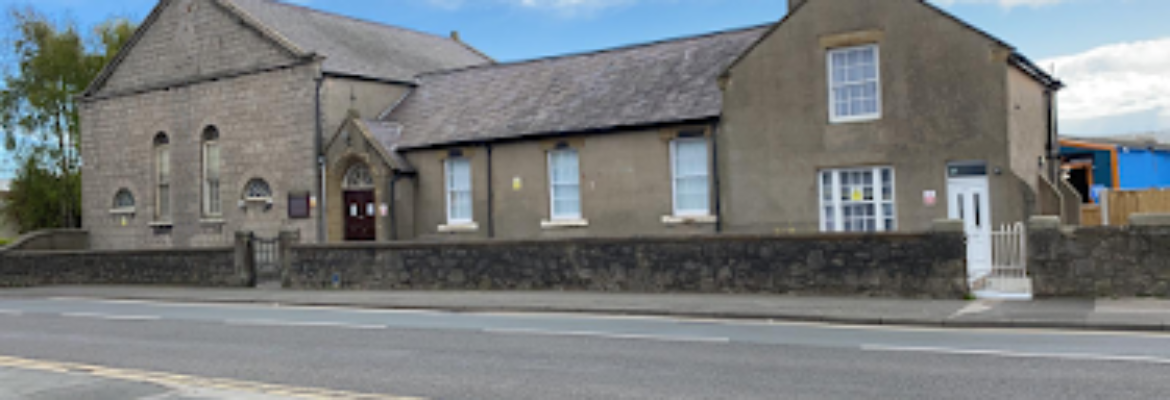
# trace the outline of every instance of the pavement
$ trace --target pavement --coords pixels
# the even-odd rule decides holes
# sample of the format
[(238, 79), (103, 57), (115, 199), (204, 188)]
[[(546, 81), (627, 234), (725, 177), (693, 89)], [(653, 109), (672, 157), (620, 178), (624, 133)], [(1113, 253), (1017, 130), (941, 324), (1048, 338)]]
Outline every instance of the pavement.
[(523, 400), (528, 399), (835, 399), (839, 398), (952, 399), (1022, 398), (1035, 399), (1163, 399), (1170, 389), (1170, 334), (1142, 332), (1106, 332), (1035, 329), (955, 329), (943, 327), (865, 326), (738, 319), (731, 320), (586, 314), (482, 313), (254, 304), (180, 303), (162, 301), (0, 297), (0, 380), (9, 367), (35, 373), (0, 382), (4, 389), (36, 387), (47, 382), (60, 388), (57, 396), (11, 394), (12, 398), (121, 400), (238, 398)]
[(1170, 332), (1170, 300), (1150, 299), (1052, 299), (1023, 302), (980, 300), (976, 301), (750, 295), (646, 294), (577, 292), (475, 292), (315, 291), (236, 289), (211, 289), (131, 286), (59, 286), (0, 290), (0, 298), (75, 298), (179, 302), (322, 306), (380, 309), (429, 310), (470, 313), (495, 312), (605, 314), (730, 319), (746, 319), (849, 324), (975, 328), (1047, 328), (1084, 330)]

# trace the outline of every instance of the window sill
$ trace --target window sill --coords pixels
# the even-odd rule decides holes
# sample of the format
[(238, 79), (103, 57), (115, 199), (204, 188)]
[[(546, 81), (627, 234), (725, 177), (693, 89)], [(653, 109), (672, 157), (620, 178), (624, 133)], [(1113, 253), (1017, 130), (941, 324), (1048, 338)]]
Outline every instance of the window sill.
[(221, 218), (205, 218), (200, 220), (200, 223), (206, 225), (220, 225), (227, 224), (225, 220)]
[(249, 203), (271, 203), (273, 202), (273, 198), (246, 198), (245, 197), (244, 202)]
[(830, 118), (830, 124), (846, 124), (863, 123), (877, 121), (882, 118), (880, 114), (875, 115), (861, 116), (857, 116), (834, 118)]
[(547, 230), (556, 229), (579, 228), (589, 227), (589, 221), (584, 219), (563, 219), (561, 220), (545, 220), (541, 222), (541, 228)]
[(696, 215), (694, 216), (664, 216), (662, 219), (663, 224), (670, 225), (681, 225), (704, 224), (716, 224), (719, 220), (717, 216), (705, 215)]
[(153, 222), (148, 225), (153, 228), (171, 228), (174, 226), (173, 222)]
[(130, 208), (111, 209), (109, 213), (112, 215), (132, 215), (136, 214), (136, 209), (132, 207)]
[(473, 222), (471, 223), (465, 223), (441, 225), (437, 228), (440, 233), (464, 233), (477, 232), (479, 229), (479, 225)]

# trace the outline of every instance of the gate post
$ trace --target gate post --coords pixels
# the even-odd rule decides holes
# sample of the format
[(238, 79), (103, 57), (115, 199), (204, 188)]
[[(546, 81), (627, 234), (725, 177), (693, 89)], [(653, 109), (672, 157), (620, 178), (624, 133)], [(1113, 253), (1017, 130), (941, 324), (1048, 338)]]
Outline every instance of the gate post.
[(240, 231), (235, 233), (234, 250), (234, 260), (237, 273), (241, 280), (241, 283), (247, 287), (255, 287), (256, 283), (256, 273), (254, 255), (252, 248), (252, 233)]
[(300, 235), (299, 231), (282, 231), (279, 235), (278, 263), (280, 270), (281, 281), (282, 287), (290, 287), (290, 273), (293, 265), (293, 254), (292, 247), (300, 242)]

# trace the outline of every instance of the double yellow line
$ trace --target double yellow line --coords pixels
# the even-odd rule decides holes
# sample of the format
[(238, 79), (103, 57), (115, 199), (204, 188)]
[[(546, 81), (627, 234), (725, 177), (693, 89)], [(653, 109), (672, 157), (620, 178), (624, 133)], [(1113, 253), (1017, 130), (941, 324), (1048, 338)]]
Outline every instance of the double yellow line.
[(185, 388), (200, 389), (212, 389), (252, 393), (302, 399), (382, 400), (425, 400), (417, 397), (404, 397), (388, 395), (368, 394), (334, 390), (279, 385), (219, 378), (209, 378), (167, 373), (127, 369), (122, 369), (72, 363), (46, 361), (0, 356), (0, 368), (11, 368), (25, 370), (82, 375), (101, 378), (155, 384), (177, 389)]

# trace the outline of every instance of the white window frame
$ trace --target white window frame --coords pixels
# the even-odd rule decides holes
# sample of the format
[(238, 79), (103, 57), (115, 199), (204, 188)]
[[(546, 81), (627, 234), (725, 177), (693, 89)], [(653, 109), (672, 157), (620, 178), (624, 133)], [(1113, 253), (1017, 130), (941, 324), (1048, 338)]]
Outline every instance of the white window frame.
[[(205, 217), (218, 217), (223, 215), (222, 204), (222, 149), (219, 145), (218, 140), (209, 140), (204, 142), (203, 149), (203, 213)], [(212, 168), (210, 156), (212, 147), (216, 150), (215, 169), (216, 173), (214, 189), (212, 185), (211, 170)]]
[[(844, 207), (848, 205), (867, 204), (874, 205), (875, 232), (892, 232), (897, 230), (898, 223), (897, 212), (897, 188), (896, 173), (895, 168), (880, 166), (876, 167), (830, 169), (820, 170), (816, 176), (819, 188), (819, 206), (817, 211), (822, 232), (869, 232), (864, 230), (845, 231)], [(846, 202), (842, 200), (842, 173), (871, 172), (871, 185), (875, 197), (870, 200), (852, 201)], [(890, 199), (885, 199), (883, 193), (883, 171), (890, 171)], [(826, 217), (826, 207), (832, 207), (832, 225)], [(831, 174), (830, 187), (825, 186), (824, 174)], [(885, 208), (887, 204), (891, 206), (890, 215), (886, 215)], [(891, 219), (893, 226), (887, 226), (886, 219)], [(825, 203), (826, 194), (828, 194), (830, 204)]]
[[(246, 184), (243, 193), (243, 197), (246, 202), (259, 202), (272, 203), (274, 199), (274, 191), (271, 184), (266, 180), (262, 178), (252, 178)], [(254, 187), (263, 187), (267, 193), (260, 196), (254, 196), (252, 192)]]
[[(710, 146), (706, 137), (695, 137), (691, 138), (678, 138), (671, 141), (670, 149), (672, 200), (672, 206), (673, 216), (678, 217), (706, 217), (711, 216), (711, 185), (710, 178), (711, 174), (710, 167)], [(703, 169), (704, 173), (701, 176), (706, 178), (707, 182), (707, 207), (704, 209), (693, 209), (689, 210), (680, 208), (678, 198), (678, 182), (682, 179), (699, 177), (700, 175), (688, 176), (679, 176), (679, 157), (678, 146), (683, 143), (703, 143), (706, 154), (705, 161), (707, 165)]]
[[(452, 157), (445, 160), (444, 164), (445, 183), (444, 188), (446, 208), (446, 213), (448, 225), (469, 225), (474, 223), (474, 212), (473, 183), (472, 168), (470, 159), (462, 157)], [(453, 169), (456, 163), (460, 163), (466, 165), (467, 171), (467, 180), (466, 191), (470, 201), (466, 219), (455, 219), (452, 215), (452, 211), (454, 206), (452, 198), (453, 191), (455, 190)]]
[[(876, 44), (838, 48), (829, 50), (826, 55), (827, 72), (826, 79), (828, 83), (828, 100), (830, 123), (845, 123), (870, 121), (880, 119), (882, 115), (882, 87), (880, 46)], [(833, 58), (834, 54), (846, 53), (867, 49), (872, 49), (874, 53), (874, 76), (873, 80), (876, 84), (875, 112), (869, 114), (855, 115), (838, 115), (837, 108), (836, 87), (846, 85), (855, 85), (859, 82), (839, 83), (834, 81), (834, 71)], [(860, 81), (861, 85), (869, 81)]]
[[(583, 215), (583, 209), (580, 180), (580, 155), (577, 150), (570, 148), (550, 150), (547, 155), (548, 165), (549, 187), (549, 199), (550, 221), (568, 221), (581, 220)], [(558, 154), (569, 154), (571, 153), (577, 165), (577, 175), (574, 182), (557, 182), (555, 176), (555, 170), (554, 157)], [(557, 191), (558, 186), (562, 187), (577, 186), (577, 202), (578, 206), (576, 213), (559, 213), (556, 207)]]

